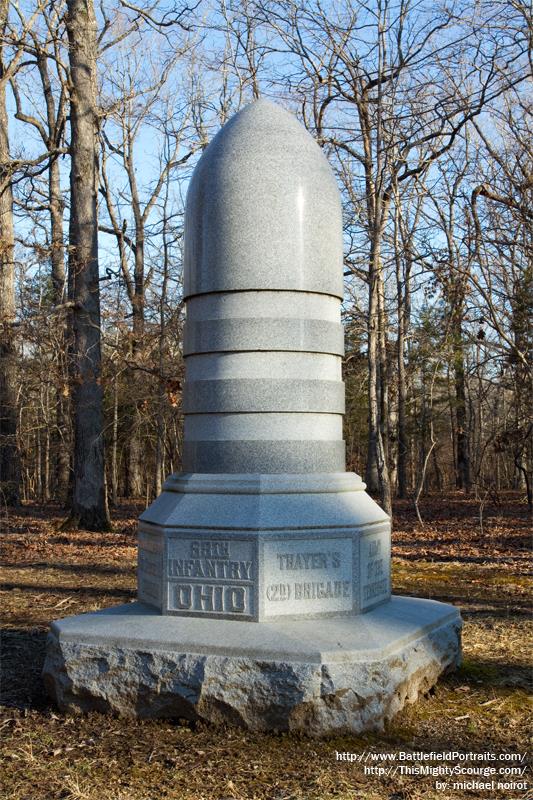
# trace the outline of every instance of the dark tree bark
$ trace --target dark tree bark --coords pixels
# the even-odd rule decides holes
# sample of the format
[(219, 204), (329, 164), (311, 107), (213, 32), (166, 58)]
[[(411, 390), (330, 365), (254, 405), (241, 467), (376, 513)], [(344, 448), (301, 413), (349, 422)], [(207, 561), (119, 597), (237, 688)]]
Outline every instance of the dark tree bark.
[[(70, 480), (70, 456), (72, 440), (70, 414), (70, 394), (68, 389), (67, 336), (65, 315), (61, 314), (60, 321), (58, 364), (58, 378), (56, 392), (56, 425), (53, 435), (53, 445), (56, 461), (55, 467), (56, 491), (58, 497), (64, 504), (67, 500)], [(50, 160), (48, 172), (48, 194), (50, 214), (50, 254), (53, 301), (56, 306), (61, 306), (65, 302), (66, 288), (64, 235), (63, 226), (63, 214), (64, 206), (62, 198), (59, 159), (53, 155)], [(47, 137), (43, 140), (50, 150), (60, 147), (65, 120), (65, 93), (63, 84), (57, 104), (48, 69), (48, 56), (42, 49), (36, 47), (38, 67), (46, 106), (47, 126)]]
[(72, 313), (72, 374), (73, 392), (74, 466), (71, 521), (75, 524), (91, 530), (101, 530), (109, 527), (109, 521), (105, 485), (103, 419), (103, 393), (101, 381), (101, 350), (98, 245), (97, 192), (98, 170), (96, 84), (96, 24), (92, 0), (69, 0), (66, 20), (70, 48), (69, 55), (71, 74), (71, 203), (69, 237), (69, 288), (74, 306)]
[(365, 479), (370, 492), (379, 492), (382, 506), (387, 513), (391, 513), (392, 501), (387, 458), (387, 444), (383, 437), (383, 413), (386, 405), (383, 401), (383, 373), (386, 369), (386, 355), (381, 338), (380, 325), (383, 321), (380, 312), (380, 293), (382, 289), (381, 240), (382, 232), (381, 227), (372, 238), (369, 274), (368, 353), (369, 381), (368, 389), (369, 411), (369, 429), (367, 463)]
[(18, 449), (17, 434), (16, 349), (14, 332), (15, 312), (13, 195), (12, 193), (6, 100), (6, 71), (4, 66), (2, 41), (6, 23), (9, 3), (5, 0), (0, 0), (0, 503), (10, 505), (18, 505), (20, 501), (20, 457)]
[(461, 317), (454, 321), (453, 342), (453, 359), (455, 386), (456, 423), (456, 451), (457, 455), (456, 470), (456, 487), (469, 493), (471, 486), (471, 478), (467, 412), (465, 379), (463, 335)]
[[(134, 275), (134, 293), (132, 299), (132, 359), (134, 363), (141, 357), (144, 345), (145, 283), (144, 261), (145, 247), (145, 220), (141, 212), (135, 176), (135, 171), (130, 149), (129, 153), (128, 170), (132, 192), (132, 205), (135, 222), (135, 252)], [(134, 367), (131, 373), (134, 400), (129, 441), (127, 494), (132, 497), (141, 497), (143, 490), (143, 482), (144, 474), (142, 463), (143, 448), (140, 429), (142, 423), (141, 398), (142, 377)]]
[[(56, 391), (56, 429), (54, 433), (54, 449), (56, 456), (56, 480), (57, 494), (61, 502), (67, 502), (70, 481), (71, 461), (70, 457), (72, 437), (70, 411), (70, 392), (68, 386), (68, 333), (66, 329), (65, 318), (62, 314), (60, 322), (58, 365), (58, 383)], [(49, 170), (49, 195), (51, 226), (51, 269), (54, 303), (59, 306), (65, 301), (65, 278), (63, 228), (63, 202), (61, 192), (59, 165), (57, 159), (52, 159)]]
[(407, 426), (407, 402), (408, 398), (405, 356), (406, 338), (409, 325), (410, 311), (410, 282), (411, 262), (409, 252), (407, 255), (406, 264), (403, 277), (400, 270), (399, 241), (396, 248), (396, 274), (398, 315), (397, 348), (398, 396), (398, 465), (397, 469), (398, 481), (398, 497), (404, 499), (408, 496), (408, 483), (409, 441)]

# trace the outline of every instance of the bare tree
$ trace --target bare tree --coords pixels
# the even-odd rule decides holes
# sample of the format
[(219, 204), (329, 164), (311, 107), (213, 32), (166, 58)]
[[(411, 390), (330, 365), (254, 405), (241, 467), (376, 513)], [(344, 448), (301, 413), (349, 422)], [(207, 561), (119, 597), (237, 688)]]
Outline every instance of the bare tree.
[(18, 69), (24, 52), (24, 44), (40, 10), (42, 3), (37, 3), (33, 12), (26, 20), (20, 8), (16, 8), (17, 25), (11, 24), (9, 18), (11, 3), (7, 0), (0, 0), (0, 334), (0, 487), (3, 502), (16, 505), (20, 502), (20, 457), (17, 439), (16, 356), (15, 331), (16, 308), (15, 301), (15, 267), (14, 252), (15, 240), (13, 216), (13, 181), (18, 169), (39, 163), (45, 158), (46, 154), (29, 163), (10, 157), (9, 124), (6, 101), (6, 88)]
[(68, 0), (67, 27), (69, 42), (70, 77), (71, 171), (70, 189), (71, 197), (69, 239), (69, 295), (74, 304), (72, 313), (73, 339), (73, 362), (72, 367), (74, 430), (74, 460), (71, 523), (93, 530), (106, 529), (109, 525), (105, 483), (103, 421), (103, 392), (101, 372), (100, 291), (99, 287), (97, 194), (98, 180), (98, 114), (96, 98), (96, 22), (92, 2), (85, 0)]
[[(150, 239), (149, 221), (169, 175), (187, 163), (197, 148), (196, 144), (184, 144), (184, 134), (189, 125), (189, 112), (180, 117), (172, 107), (172, 103), (163, 93), (176, 60), (185, 53), (186, 48), (171, 55), (161, 69), (161, 63), (156, 75), (150, 74), (146, 86), (138, 77), (138, 58), (127, 54), (122, 81), (114, 80), (118, 96), (102, 130), (102, 177), (100, 191), (104, 199), (110, 224), (100, 223), (100, 230), (115, 237), (119, 254), (121, 274), (132, 309), (132, 331), (130, 352), (127, 366), (131, 392), (131, 408), (129, 430), (127, 477), (127, 495), (140, 497), (143, 492), (145, 479), (142, 460), (143, 450), (141, 428), (143, 420), (142, 407), (147, 398), (143, 389), (145, 362), (149, 351), (145, 338), (146, 294), (151, 282), (153, 270), (147, 268), (147, 251)], [(149, 131), (153, 137), (155, 128), (159, 132), (165, 132), (165, 142), (172, 145), (167, 157), (160, 160), (160, 168), (148, 190), (138, 183), (136, 149), (138, 139), (144, 131)], [(112, 187), (109, 163), (111, 157), (115, 168), (119, 165), (126, 175), (127, 188), (115, 193)], [(133, 221), (133, 232), (128, 231), (129, 221)]]
[(401, 195), (396, 186), (394, 190), (394, 219), (392, 248), (393, 252), (396, 284), (397, 326), (396, 355), (397, 363), (397, 493), (402, 499), (407, 497), (409, 485), (408, 473), (409, 453), (408, 410), (409, 384), (407, 347), (410, 336), (413, 272), (416, 265), (415, 237), (419, 230), (421, 215), (425, 199), (425, 187), (422, 179), (412, 183), (410, 192)]
[(17, 440), (17, 414), (15, 365), (16, 351), (13, 324), (16, 318), (15, 295), (13, 197), (10, 176), (10, 157), (8, 133), (8, 119), (6, 103), (6, 84), (10, 69), (4, 59), (4, 41), (6, 33), (9, 0), (1, 0), (0, 5), (0, 217), (0, 403), (0, 488), (2, 501), (10, 505), (17, 505), (20, 500), (20, 467)]
[[(251, 99), (266, 94), (295, 109), (336, 170), (344, 201), (347, 353), (343, 371), (347, 392), (346, 437), (349, 468), (367, 467), (367, 481), (389, 511), (395, 487), (402, 498), (413, 491), (420, 514), (425, 492), (472, 484), (481, 507), (494, 488), (515, 487), (531, 496), (533, 449), (529, 413), (531, 378), (531, 134), (526, 97), (521, 82), (528, 68), (527, 11), (521, 1), (435, 4), (425, 0), (351, 0), (341, 3), (216, 0), (207, 17), (154, 0), (147, 7), (121, 0), (98, 7), (76, 0), (36, 1), (26, 21), (16, 0), (2, 1), (0, 136), (0, 231), (2, 238), (0, 383), (2, 418), (0, 480), (12, 491), (5, 469), (22, 460), (22, 500), (45, 500), (64, 492), (65, 480), (53, 472), (56, 433), (66, 434), (69, 397), (63, 399), (66, 356), (76, 432), (73, 522), (97, 529), (106, 527), (105, 473), (115, 502), (122, 490), (147, 498), (160, 491), (164, 474), (179, 467), (182, 438), (180, 387), (182, 372), (181, 247), (184, 191), (196, 156), (222, 122)], [(66, 186), (65, 140), (69, 140), (72, 163), (70, 191)], [(70, 213), (69, 245), (65, 246), (62, 226), (66, 208)], [(64, 263), (68, 256), (68, 297), (64, 298)], [(104, 474), (104, 437), (110, 454)], [(65, 338), (65, 318), (73, 340)]]
[(366, 239), (368, 305), (369, 439), (366, 479), (371, 491), (379, 490), (383, 506), (390, 512), (391, 494), (388, 459), (388, 406), (387, 301), (385, 292), (383, 240), (391, 220), (392, 198), (396, 189), (425, 174), (430, 167), (450, 151), (467, 122), (480, 114), (487, 102), (503, 93), (509, 86), (524, 79), (523, 56), (526, 44), (523, 34), (510, 43), (505, 36), (491, 35), (503, 25), (495, 10), (485, 25), (491, 32), (488, 47), (479, 48), (480, 29), (474, 16), (461, 18), (455, 5), (423, 7), (419, 3), (384, 0), (373, 6), (354, 0), (326, 11), (320, 3), (265, 4), (265, 16), (281, 38), (292, 64), (296, 58), (302, 71), (295, 85), (303, 99), (303, 117), (322, 145), (344, 159), (352, 159), (358, 169), (360, 202), (350, 212), (355, 226), (360, 226)]
[[(49, 231), (48, 244), (53, 304), (59, 331), (55, 339), (57, 349), (54, 355), (55, 374), (55, 424), (53, 428), (53, 453), (55, 458), (57, 494), (62, 501), (66, 501), (69, 487), (71, 436), (67, 354), (65, 248), (63, 224), (64, 203), (61, 185), (60, 155), (67, 152), (63, 144), (68, 104), (68, 73), (63, 61), (64, 35), (62, 20), (65, 5), (61, 2), (42, 9), (39, 18), (40, 26), (34, 26), (24, 46), (26, 57), (23, 67), (10, 81), (15, 104), (15, 119), (33, 128), (49, 154), (46, 187), (40, 190), (35, 179), (30, 182), (29, 195), (36, 197), (36, 214), (46, 211), (49, 216)], [(31, 98), (31, 110), (27, 110), (19, 83), (27, 72), (36, 79), (26, 87), (26, 96)], [(44, 114), (37, 102), (37, 91), (41, 89)], [(24, 213), (33, 212), (29, 202), (24, 202)]]
[(452, 405), (454, 420), (454, 451), (456, 487), (469, 492), (471, 488), (470, 424), (468, 418), (466, 363), (465, 323), (471, 266), (471, 258), (465, 245), (462, 227), (464, 207), (463, 198), (466, 178), (475, 168), (475, 159), (471, 157), (468, 130), (467, 127), (456, 150), (449, 154), (447, 161), (438, 165), (439, 179), (435, 187), (427, 192), (431, 207), (428, 211), (430, 223), (441, 232), (445, 245), (434, 250), (431, 266), (434, 276), (441, 289), (446, 306), (450, 329), (451, 365), (453, 376), (454, 395)]
[(533, 506), (533, 429), (530, 412), (533, 383), (532, 363), (533, 347), (531, 312), (533, 305), (533, 162), (531, 151), (532, 127), (530, 109), (524, 97), (517, 92), (506, 97), (499, 107), (493, 108), (493, 120), (496, 124), (490, 133), (480, 121), (475, 125), (483, 155), (480, 172), (483, 180), (475, 185), (471, 194), (472, 225), (469, 231), (471, 253), (477, 268), (469, 276), (483, 321), (492, 335), (483, 337), (483, 346), (502, 360), (502, 372), (512, 384), (514, 397), (513, 416), (496, 437), (495, 446), (501, 450), (510, 449), (519, 480), (525, 488), (529, 505)]

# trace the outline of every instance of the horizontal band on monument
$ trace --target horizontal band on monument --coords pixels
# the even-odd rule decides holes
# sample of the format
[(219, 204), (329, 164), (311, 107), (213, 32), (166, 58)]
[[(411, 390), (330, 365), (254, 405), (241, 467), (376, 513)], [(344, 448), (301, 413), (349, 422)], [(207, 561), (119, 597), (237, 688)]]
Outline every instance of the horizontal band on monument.
[(214, 413), (186, 414), (184, 421), (184, 441), (237, 441), (241, 440), (320, 441), (342, 440), (343, 421), (342, 414), (291, 412), (232, 412)]
[(177, 493), (198, 494), (296, 494), (316, 494), (364, 491), (365, 485), (360, 476), (354, 473), (336, 472), (304, 474), (300, 473), (286, 474), (240, 474), (178, 473), (170, 476), (164, 483), (163, 490)]
[(345, 409), (344, 392), (344, 385), (341, 381), (284, 379), (223, 379), (212, 380), (186, 381), (183, 388), (183, 409), (185, 413), (242, 412), (318, 412), (343, 414)]
[(302, 291), (288, 291), (282, 292), (272, 291), (228, 292), (194, 296), (187, 301), (187, 320), (195, 322), (212, 319), (252, 318), (311, 319), (340, 323), (341, 304), (339, 299), (334, 296)]
[(241, 318), (207, 320), (199, 322), (187, 321), (184, 328), (183, 352), (185, 356), (196, 353), (230, 351), (295, 351), (329, 353), (336, 355), (344, 355), (344, 332), (342, 324), (323, 320), (266, 318), (257, 319)]
[(335, 298), (337, 302), (342, 303), (344, 296), (343, 283), (336, 280), (335, 285), (316, 282), (312, 285), (303, 287), (295, 283), (289, 287), (284, 280), (277, 285), (274, 281), (268, 285), (261, 285), (257, 280), (246, 283), (242, 282), (238, 285), (230, 284), (226, 281), (215, 284), (200, 284), (185, 280), (183, 300), (188, 303), (191, 299), (226, 294), (241, 294), (254, 292), (261, 293), (275, 292), (277, 294), (285, 293), (292, 294), (298, 293), (313, 294), (318, 296)]
[(342, 472), (345, 468), (345, 445), (343, 441), (273, 441), (263, 440), (231, 441), (188, 441), (183, 444), (183, 472), (212, 473), (297, 473)]
[(293, 379), (342, 381), (341, 356), (328, 354), (279, 351), (255, 351), (245, 352), (205, 353), (188, 356), (186, 364), (186, 381), (233, 379), (283, 379), (289, 377)]

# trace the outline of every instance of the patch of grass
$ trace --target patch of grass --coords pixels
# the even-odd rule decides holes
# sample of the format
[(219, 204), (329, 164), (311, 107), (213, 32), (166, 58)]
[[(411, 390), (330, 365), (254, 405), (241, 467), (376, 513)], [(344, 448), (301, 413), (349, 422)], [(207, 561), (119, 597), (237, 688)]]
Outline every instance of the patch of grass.
[(469, 658), (463, 658), (462, 664), (458, 671), (458, 678), (472, 679), (482, 683), (494, 683), (500, 676), (500, 672), (497, 668), (490, 664), (483, 664), (475, 661)]

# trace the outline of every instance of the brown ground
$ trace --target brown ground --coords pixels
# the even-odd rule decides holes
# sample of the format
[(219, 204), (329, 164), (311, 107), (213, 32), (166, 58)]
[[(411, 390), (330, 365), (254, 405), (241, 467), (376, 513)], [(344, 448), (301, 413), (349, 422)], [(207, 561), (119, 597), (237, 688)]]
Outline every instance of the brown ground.
[[(98, 715), (64, 718), (47, 701), (40, 681), (47, 625), (51, 619), (123, 602), (135, 598), (135, 518), (140, 508), (125, 505), (116, 512), (114, 533), (60, 532), (62, 516), (58, 507), (27, 507), (17, 514), (0, 513), (4, 562), (2, 596), (4, 614), (1, 727), (3, 745), (0, 766), (0, 798), (7, 800), (155, 800), (327, 800), (454, 800), (504, 797), (510, 800), (528, 795), (520, 790), (436, 790), (434, 777), (363, 774), (363, 764), (336, 760), (335, 752), (464, 751), (524, 754), (528, 741), (531, 618), (528, 613), (531, 582), (527, 576), (529, 553), (529, 520), (526, 507), (514, 496), (504, 496), (484, 510), (484, 534), (480, 534), (477, 504), (457, 494), (423, 502), (424, 527), (419, 526), (408, 503), (398, 503), (395, 522), (393, 572), (394, 591), (449, 601), (460, 607), (464, 618), (464, 665), (458, 673), (443, 678), (432, 693), (403, 711), (383, 734), (316, 741), (288, 735), (266, 735), (202, 726), (188, 727), (172, 722), (132, 722)], [(533, 775), (523, 776), (496, 780), (533, 782)], [(467, 776), (450, 779), (486, 781), (490, 778)], [(516, 761), (496, 762), (496, 766), (517, 766)]]

